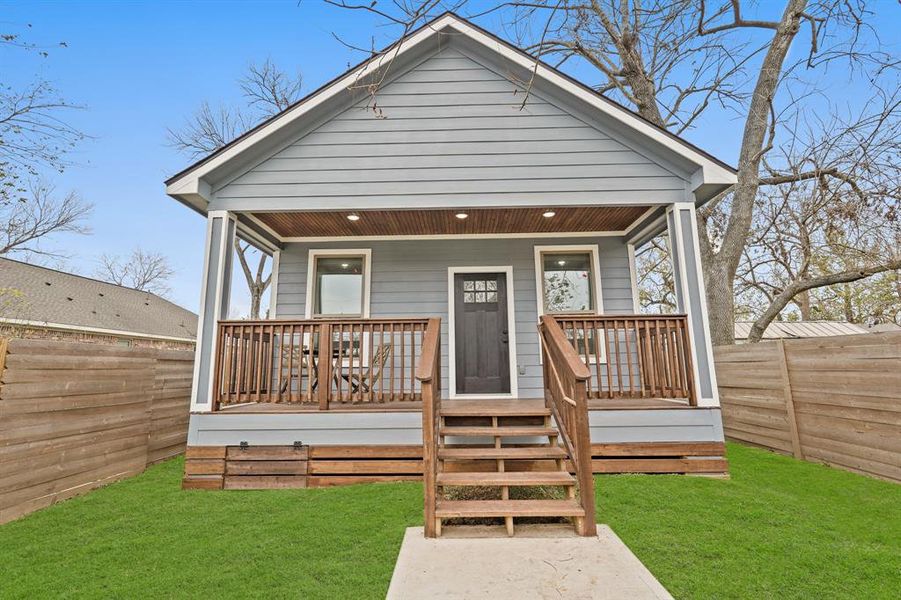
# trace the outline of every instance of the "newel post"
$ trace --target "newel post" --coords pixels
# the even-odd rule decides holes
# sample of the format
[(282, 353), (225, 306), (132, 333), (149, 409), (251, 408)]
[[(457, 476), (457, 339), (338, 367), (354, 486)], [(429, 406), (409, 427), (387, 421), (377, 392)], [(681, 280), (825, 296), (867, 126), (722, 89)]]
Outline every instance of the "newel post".
[(194, 412), (207, 412), (215, 409), (215, 400), (213, 396), (216, 357), (218, 350), (218, 322), (228, 317), (234, 240), (236, 233), (236, 219), (234, 214), (226, 211), (210, 211), (208, 215), (204, 266), (199, 313), (190, 410)]

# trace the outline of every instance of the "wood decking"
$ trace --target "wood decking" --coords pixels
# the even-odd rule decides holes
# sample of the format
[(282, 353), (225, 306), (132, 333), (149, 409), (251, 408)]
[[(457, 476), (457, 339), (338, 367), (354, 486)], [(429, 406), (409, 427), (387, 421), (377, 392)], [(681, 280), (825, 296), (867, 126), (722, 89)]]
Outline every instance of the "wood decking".
[[(619, 410), (680, 409), (693, 409), (686, 400), (670, 398), (618, 398), (610, 399), (588, 399), (588, 406), (590, 411)], [(285, 413), (320, 413), (319, 406), (296, 404), (247, 403), (222, 407), (219, 412), (231, 414), (240, 413), (248, 414)], [(329, 410), (336, 412), (417, 412), (422, 410), (422, 402), (387, 402), (374, 405), (362, 404), (331, 405)], [(444, 400), (445, 404), (453, 405), (459, 403), (473, 402), (473, 400), (452, 399)], [(522, 399), (515, 402), (529, 402), (543, 404), (542, 399)], [(491, 402), (511, 402), (505, 399), (492, 399)]]

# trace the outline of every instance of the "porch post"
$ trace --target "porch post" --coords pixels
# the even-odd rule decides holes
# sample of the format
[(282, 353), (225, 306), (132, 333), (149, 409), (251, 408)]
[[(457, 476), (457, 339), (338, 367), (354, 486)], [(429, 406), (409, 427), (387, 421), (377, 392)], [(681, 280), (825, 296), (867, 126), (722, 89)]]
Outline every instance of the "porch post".
[(214, 407), (211, 398), (217, 335), (217, 323), (228, 316), (234, 239), (235, 239), (236, 221), (234, 214), (226, 211), (210, 211), (208, 215), (203, 278), (200, 303), (191, 400), (191, 412), (210, 412)]
[(693, 354), (692, 358), (694, 371), (695, 393), (698, 406), (719, 407), (719, 400), (708, 320), (705, 285), (700, 257), (697, 224), (695, 216), (695, 205), (691, 202), (672, 203), (667, 209), (666, 215), (670, 254), (673, 267), (675, 293), (678, 311), (687, 315), (689, 331)]

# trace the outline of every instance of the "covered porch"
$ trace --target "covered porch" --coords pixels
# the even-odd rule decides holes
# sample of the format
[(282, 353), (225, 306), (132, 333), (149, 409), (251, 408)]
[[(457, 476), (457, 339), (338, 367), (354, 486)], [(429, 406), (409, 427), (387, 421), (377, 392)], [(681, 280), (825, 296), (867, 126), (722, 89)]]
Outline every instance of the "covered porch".
[[(538, 332), (539, 318), (549, 314), (592, 375), (585, 385), (591, 410), (669, 409), (717, 406), (704, 319), (703, 281), (697, 261), (693, 203), (667, 205), (567, 206), (466, 209), (209, 213), (207, 272), (193, 407), (194, 412), (265, 413), (337, 411), (415, 411), (421, 408), (422, 390), (415, 373), (423, 361), (422, 346), (428, 327), (439, 327), (441, 343), (437, 349), (446, 398), (544, 398), (547, 385)], [(270, 319), (228, 320), (232, 269), (230, 248), (237, 235), (272, 255), (273, 266)], [(639, 314), (634, 249), (662, 229), (670, 233), (679, 315)]]

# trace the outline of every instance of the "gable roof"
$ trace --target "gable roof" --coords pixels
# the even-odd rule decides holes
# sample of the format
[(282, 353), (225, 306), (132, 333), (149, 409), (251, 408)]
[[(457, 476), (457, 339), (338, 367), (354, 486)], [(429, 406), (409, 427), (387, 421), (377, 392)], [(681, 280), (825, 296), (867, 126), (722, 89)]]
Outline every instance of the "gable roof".
[(453, 13), (448, 12), (410, 33), (382, 51), (332, 80), (283, 111), (266, 120), (221, 148), (166, 180), (168, 194), (203, 213), (210, 194), (210, 185), (204, 178), (218, 169), (226, 169), (229, 163), (240, 163), (241, 156), (252, 147), (284, 134), (284, 129), (347, 91), (349, 87), (404, 56), (429, 48), (439, 34), (449, 31), (463, 36), (501, 60), (531, 72), (573, 99), (586, 104), (603, 115), (632, 130), (665, 152), (689, 162), (697, 168), (691, 184), (702, 202), (735, 182), (735, 169), (683, 139), (648, 121), (636, 113), (527, 53)]
[(4, 321), (60, 329), (73, 329), (126, 336), (130, 334), (140, 337), (193, 341), (196, 334), (198, 315), (154, 294), (52, 269), (0, 257), (0, 322)]

